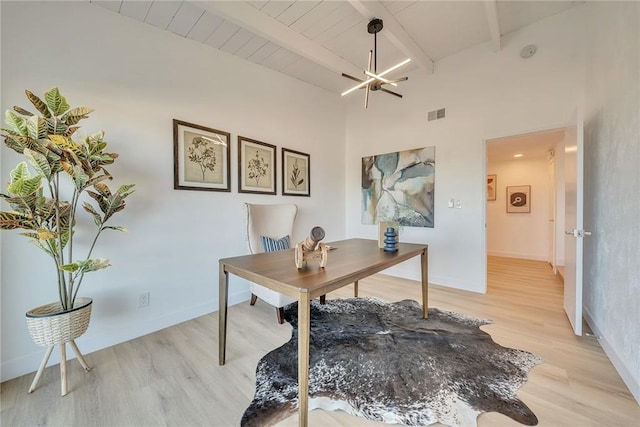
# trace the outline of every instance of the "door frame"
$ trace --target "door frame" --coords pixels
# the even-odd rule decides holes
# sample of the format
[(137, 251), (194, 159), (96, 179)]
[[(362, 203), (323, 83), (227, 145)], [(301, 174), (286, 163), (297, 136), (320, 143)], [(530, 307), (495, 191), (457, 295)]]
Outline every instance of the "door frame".
[[(488, 253), (487, 242), (487, 209), (488, 207), (486, 177), (488, 172), (488, 166), (487, 147), (489, 142), (494, 139), (507, 138), (521, 135), (532, 134), (562, 129), (566, 128), (566, 122), (519, 130), (516, 129), (490, 135), (482, 138), (483, 144), (483, 177), (482, 184), (483, 204), (482, 217), (484, 225), (484, 231), (483, 235), (484, 241), (483, 249), (484, 263), (484, 271), (485, 293), (488, 292), (487, 275), (488, 271), (487, 262)], [(558, 235), (557, 222), (558, 218), (558, 207), (556, 202), (554, 217), (554, 246)], [(557, 265), (557, 247), (554, 262), (554, 272)], [(553, 167), (557, 168), (557, 162)], [(557, 178), (557, 169), (556, 171)]]

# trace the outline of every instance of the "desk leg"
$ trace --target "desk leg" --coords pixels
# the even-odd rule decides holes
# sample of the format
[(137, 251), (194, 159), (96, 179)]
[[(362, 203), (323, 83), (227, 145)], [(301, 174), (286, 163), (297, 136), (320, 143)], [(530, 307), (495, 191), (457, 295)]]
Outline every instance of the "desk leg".
[(225, 365), (227, 325), (228, 290), (228, 272), (226, 272), (224, 264), (219, 264), (219, 365)]
[(308, 423), (308, 394), (309, 360), (310, 324), (310, 304), (311, 302), (309, 293), (300, 293), (298, 303), (298, 373), (299, 395), (299, 427), (306, 427)]
[(421, 276), (422, 294), (423, 316), (426, 319), (428, 316), (428, 248), (426, 248), (421, 255)]

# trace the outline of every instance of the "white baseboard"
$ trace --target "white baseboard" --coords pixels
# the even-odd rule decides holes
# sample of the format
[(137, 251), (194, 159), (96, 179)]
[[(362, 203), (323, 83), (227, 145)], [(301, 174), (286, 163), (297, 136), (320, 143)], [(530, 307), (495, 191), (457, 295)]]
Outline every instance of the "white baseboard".
[[(440, 276), (429, 274), (428, 279), (428, 283), (458, 289), (478, 293), (486, 293), (486, 283), (464, 281), (444, 276)], [(404, 268), (400, 265), (385, 270), (380, 273), (387, 275), (412, 280), (421, 281), (421, 271), (418, 269)]]
[(587, 323), (594, 333), (605, 353), (608, 357), (630, 391), (636, 400), (640, 405), (640, 379), (634, 377), (631, 371), (627, 367), (623, 361), (618, 355), (614, 348), (611, 346), (593, 318), (586, 308), (584, 308), (584, 317)]
[(547, 255), (526, 254), (522, 253), (503, 252), (497, 251), (487, 251), (487, 255), (492, 256), (502, 257), (509, 258), (523, 259), (541, 261), (549, 261)]
[[(129, 325), (125, 328), (119, 327), (110, 331), (109, 336), (102, 334), (98, 337), (88, 334), (79, 338), (76, 342), (84, 355), (131, 340), (192, 319), (214, 312), (218, 310), (218, 304), (217, 300), (193, 306), (183, 310)], [(44, 348), (36, 352), (7, 361), (2, 361), (0, 369), (2, 382), (33, 372), (37, 369), (44, 355)], [(250, 292), (246, 290), (229, 296), (229, 306), (249, 300)], [(60, 362), (59, 352), (53, 351), (47, 366), (55, 365)], [(67, 360), (72, 360), (76, 355), (71, 351), (67, 351)], [(218, 334), (217, 329), (212, 327), (212, 334)]]

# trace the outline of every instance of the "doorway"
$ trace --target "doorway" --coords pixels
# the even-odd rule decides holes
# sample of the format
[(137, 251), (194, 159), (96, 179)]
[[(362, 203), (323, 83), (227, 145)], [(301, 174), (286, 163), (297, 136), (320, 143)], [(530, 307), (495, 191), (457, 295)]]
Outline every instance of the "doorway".
[(486, 140), (487, 200), (486, 219), (487, 255), (491, 256), (548, 262), (555, 273), (563, 263), (564, 196), (562, 156), (555, 155), (563, 148), (564, 129), (551, 129), (541, 131)]

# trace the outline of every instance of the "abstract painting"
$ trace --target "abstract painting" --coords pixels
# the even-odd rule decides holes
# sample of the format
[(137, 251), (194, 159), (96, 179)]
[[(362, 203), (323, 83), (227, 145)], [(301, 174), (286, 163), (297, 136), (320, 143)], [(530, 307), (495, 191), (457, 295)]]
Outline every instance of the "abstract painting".
[(433, 146), (391, 153), (362, 157), (362, 183), (361, 192), (362, 196), (361, 220), (362, 224), (375, 224), (381, 221), (398, 221), (401, 226), (426, 227), (434, 228), (435, 149)]

